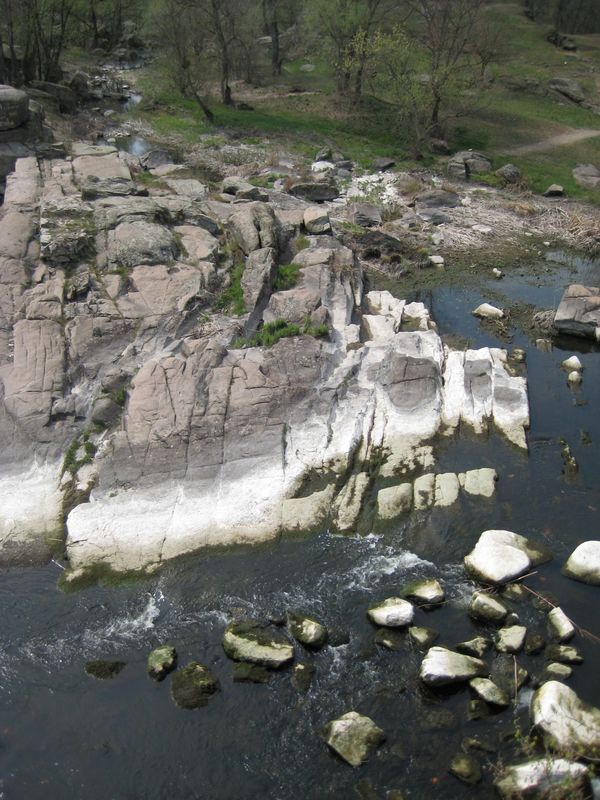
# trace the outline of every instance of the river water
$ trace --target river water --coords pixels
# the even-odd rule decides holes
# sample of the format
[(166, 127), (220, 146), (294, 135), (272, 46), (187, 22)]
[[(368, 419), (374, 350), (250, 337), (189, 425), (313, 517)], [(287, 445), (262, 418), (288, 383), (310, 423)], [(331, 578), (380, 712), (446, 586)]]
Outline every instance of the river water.
[[(202, 554), (167, 566), (159, 575), (124, 587), (98, 586), (66, 594), (57, 588), (60, 565), (2, 571), (0, 585), (0, 796), (3, 800), (77, 798), (88, 800), (158, 800), (164, 798), (215, 800), (354, 798), (358, 781), (368, 782), (378, 798), (397, 788), (408, 798), (493, 798), (493, 770), (500, 760), (511, 757), (511, 744), (504, 741), (522, 714), (518, 709), (474, 721), (468, 719), (469, 690), (464, 688), (440, 697), (423, 692), (416, 673), (422, 656), (408, 645), (397, 653), (377, 648), (365, 612), (371, 601), (396, 593), (408, 579), (436, 575), (444, 585), (450, 602), (430, 613), (418, 609), (415, 622), (441, 631), (440, 643), (453, 646), (479, 631), (464, 612), (473, 588), (463, 575), (462, 558), (485, 528), (502, 527), (532, 536), (552, 549), (556, 558), (526, 581), (532, 589), (552, 594), (576, 623), (600, 636), (597, 608), (598, 589), (563, 578), (560, 565), (579, 541), (598, 537), (600, 506), (600, 351), (585, 340), (565, 340), (550, 353), (538, 351), (517, 328), (511, 346), (525, 347), (532, 417), (527, 456), (496, 437), (476, 437), (464, 432), (447, 442), (440, 454), (438, 472), (494, 465), (500, 476), (494, 499), (463, 499), (460, 504), (400, 521), (381, 534), (358, 537), (318, 536), (286, 539), (260, 547)], [(223, 629), (233, 613), (282, 614), (288, 607), (304, 610), (350, 635), (349, 644), (301, 656), (316, 665), (316, 677), (307, 695), (291, 686), (289, 670), (275, 674), (268, 685), (232, 683), (232, 668), (220, 645)], [(145, 676), (147, 652), (163, 641), (176, 645), (181, 665), (195, 659), (208, 665), (218, 675), (222, 690), (201, 710), (183, 712), (171, 701), (168, 678), (159, 685)], [(565, 285), (575, 280), (600, 285), (600, 264), (567, 258), (531, 276), (514, 271), (502, 282), (488, 285), (508, 298), (546, 307), (556, 306)], [(353, 708), (368, 715), (386, 731), (387, 741), (362, 768), (354, 770), (330, 753), (317, 734), (327, 721)], [(426, 296), (441, 332), (465, 336), (473, 347), (502, 344), (469, 313), (487, 298), (485, 281), (476, 288), (440, 288)], [(485, 778), (475, 789), (464, 786), (446, 771), (463, 738), (477, 736), (491, 744), (496, 752), (480, 754)], [(578, 635), (576, 642), (586, 660), (569, 682), (582, 698), (599, 705), (598, 644)], [(84, 673), (85, 661), (100, 658), (122, 659), (128, 666), (111, 681), (97, 681)], [(585, 367), (583, 386), (575, 392), (568, 387), (561, 360), (577, 352)], [(559, 438), (567, 439), (580, 466), (576, 476), (563, 475)], [(525, 624), (543, 631), (539, 613), (527, 602), (518, 609)], [(542, 672), (543, 657), (518, 657), (535, 678)]]

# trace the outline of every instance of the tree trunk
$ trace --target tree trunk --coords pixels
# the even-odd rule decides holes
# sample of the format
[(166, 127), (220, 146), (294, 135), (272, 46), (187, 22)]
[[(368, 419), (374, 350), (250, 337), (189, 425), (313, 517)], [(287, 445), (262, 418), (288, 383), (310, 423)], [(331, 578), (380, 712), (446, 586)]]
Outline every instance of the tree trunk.
[(219, 0), (211, 0), (213, 26), (220, 52), (221, 73), (220, 90), (222, 102), (226, 105), (233, 105), (232, 100), (231, 89), (229, 85), (230, 69), (230, 59), (228, 43), (222, 25), (219, 8)]
[(281, 75), (282, 63), (280, 48), (279, 28), (276, 7), (276, 0), (263, 0), (263, 11), (266, 30), (271, 39), (271, 68), (273, 77)]
[(197, 91), (193, 90), (194, 98), (200, 107), (203, 112), (206, 119), (210, 124), (214, 124), (214, 115), (210, 108), (206, 104), (200, 95)]

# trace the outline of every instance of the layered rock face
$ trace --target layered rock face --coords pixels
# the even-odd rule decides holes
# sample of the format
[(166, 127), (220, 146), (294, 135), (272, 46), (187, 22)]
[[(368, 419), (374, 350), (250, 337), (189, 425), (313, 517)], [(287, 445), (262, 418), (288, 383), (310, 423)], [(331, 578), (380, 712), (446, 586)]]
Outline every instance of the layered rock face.
[[(305, 250), (296, 246), (310, 204), (272, 191), (269, 202), (216, 201), (162, 188), (152, 196), (140, 196), (125, 161), (113, 148), (78, 145), (68, 160), (20, 160), (9, 180), (0, 219), (0, 485), (9, 502), (0, 507), (0, 541), (3, 560), (38, 557), (45, 538), (59, 539), (66, 514), (68, 556), (75, 569), (99, 563), (120, 570), (144, 567), (205, 546), (260, 541), (284, 532), (328, 526), (341, 531), (356, 529), (364, 503), (382, 480), (389, 486), (403, 475), (411, 479), (432, 464), (433, 437), (467, 424), (481, 434), (494, 426), (516, 445), (525, 448), (528, 408), (525, 381), (506, 372), (504, 351), (490, 349), (461, 352), (445, 348), (424, 305), (396, 299), (386, 292), (366, 292), (361, 266), (353, 253), (329, 233), (304, 238)], [(245, 267), (240, 285), (247, 314), (237, 318), (209, 311), (227, 284), (234, 260)], [(288, 335), (270, 347), (245, 345), (265, 322), (276, 328), (285, 319)], [(297, 284), (281, 289), (277, 277), (280, 263), (297, 265)]]

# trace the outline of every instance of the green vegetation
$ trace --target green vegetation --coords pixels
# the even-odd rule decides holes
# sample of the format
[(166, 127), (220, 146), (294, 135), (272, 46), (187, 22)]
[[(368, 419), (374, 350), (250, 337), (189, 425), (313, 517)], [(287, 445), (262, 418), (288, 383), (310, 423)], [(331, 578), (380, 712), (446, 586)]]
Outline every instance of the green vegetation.
[(288, 265), (280, 265), (278, 268), (277, 275), (274, 282), (274, 288), (276, 292), (293, 288), (297, 284), (300, 267), (292, 263)]
[(221, 310), (229, 312), (237, 316), (245, 315), (246, 311), (241, 281), (244, 271), (244, 264), (243, 260), (237, 260), (234, 265), (231, 275), (231, 281), (230, 285), (226, 290), (222, 292), (216, 303), (216, 307)]
[(276, 344), (280, 339), (285, 338), (306, 335), (312, 336), (316, 338), (329, 336), (329, 327), (324, 324), (313, 326), (310, 325), (310, 318), (308, 318), (302, 327), (297, 324), (289, 323), (282, 319), (267, 323), (259, 330), (248, 339), (241, 337), (236, 338), (231, 344), (232, 349), (240, 349), (246, 347), (270, 347)]

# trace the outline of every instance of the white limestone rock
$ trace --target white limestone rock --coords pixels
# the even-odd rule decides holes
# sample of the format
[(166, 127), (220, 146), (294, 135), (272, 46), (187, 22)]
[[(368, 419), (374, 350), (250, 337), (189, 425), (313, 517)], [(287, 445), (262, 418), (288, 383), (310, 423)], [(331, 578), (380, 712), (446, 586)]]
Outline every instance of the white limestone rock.
[(264, 624), (255, 620), (232, 621), (227, 627), (223, 636), (222, 644), (226, 654), (234, 660), (257, 664), (270, 668), (277, 669), (287, 664), (293, 660), (294, 654), (294, 647), (282, 631), (274, 626)]
[(575, 627), (571, 621), (560, 607), (556, 607), (549, 612), (547, 618), (548, 626), (552, 636), (560, 642), (565, 642), (571, 639), (574, 635), (576, 631)]
[(472, 313), (476, 316), (483, 319), (500, 319), (504, 318), (504, 311), (488, 303), (483, 303), (476, 308)]
[(379, 519), (387, 520), (396, 518), (412, 508), (413, 496), (413, 487), (411, 483), (404, 483), (399, 485), (384, 488), (379, 490), (377, 496), (377, 515)]
[(473, 496), (492, 497), (495, 491), (498, 476), (496, 470), (492, 468), (479, 468), (481, 469), (471, 470), (459, 475), (459, 481), (465, 492)]
[(519, 625), (512, 625), (512, 626), (501, 628), (497, 633), (495, 639), (496, 648), (499, 652), (506, 653), (516, 653), (520, 651), (524, 644), (527, 633), (526, 627)]
[(504, 621), (508, 613), (507, 607), (498, 599), (483, 592), (475, 592), (471, 599), (468, 611), (470, 616), (479, 621), (500, 624)]
[(479, 698), (492, 705), (503, 707), (507, 707), (510, 701), (506, 693), (491, 680), (487, 678), (474, 678), (468, 683)]
[(502, 800), (515, 800), (519, 798), (533, 797), (537, 798), (550, 797), (560, 800), (567, 800), (578, 795), (581, 790), (587, 796), (589, 786), (588, 771), (586, 766), (580, 763), (560, 758), (546, 757), (510, 766), (503, 771), (502, 775), (495, 783), (496, 788)]
[(328, 723), (324, 728), (323, 737), (330, 748), (349, 764), (354, 767), (358, 767), (366, 760), (385, 738), (384, 732), (369, 718), (354, 711), (350, 711), (339, 718)]
[(414, 617), (415, 610), (413, 605), (406, 600), (396, 597), (391, 597), (376, 605), (371, 607), (367, 612), (370, 620), (377, 625), (384, 627), (398, 628), (410, 625)]
[(422, 510), (433, 506), (435, 495), (435, 482), (436, 476), (432, 472), (418, 477), (414, 482), (413, 488), (414, 492), (414, 508), (417, 510)]
[(457, 475), (453, 473), (443, 473), (435, 476), (435, 507), (447, 507), (452, 505), (457, 501), (460, 487)]
[(445, 591), (437, 579), (427, 579), (420, 581), (416, 581), (406, 586), (403, 591), (403, 595), (411, 601), (421, 605), (433, 606), (438, 605), (444, 601), (445, 597)]
[(580, 757), (597, 759), (600, 754), (600, 710), (583, 702), (573, 690), (558, 681), (548, 681), (537, 690), (532, 698), (531, 711), (533, 724), (544, 734), (549, 737), (555, 748), (577, 753)]
[(600, 541), (592, 540), (580, 544), (573, 552), (565, 564), (562, 570), (563, 574), (569, 577), (582, 582), (594, 585), (600, 585)]
[(583, 370), (583, 366), (580, 360), (577, 356), (573, 355), (562, 362), (562, 367), (569, 371), (579, 371), (579, 372)]
[(457, 653), (442, 647), (438, 646), (430, 648), (420, 666), (420, 678), (427, 685), (435, 687), (464, 682), (476, 677), (483, 677), (489, 671), (484, 662), (479, 659)]
[(509, 531), (499, 530), (489, 530), (482, 533), (474, 549), (464, 559), (465, 569), (470, 576), (485, 583), (497, 585), (505, 583), (523, 575), (533, 567), (550, 560), (551, 556), (546, 549), (536, 545), (525, 537)]

